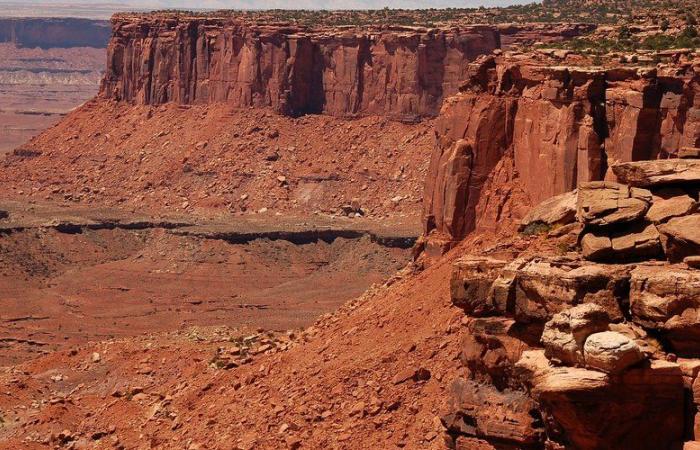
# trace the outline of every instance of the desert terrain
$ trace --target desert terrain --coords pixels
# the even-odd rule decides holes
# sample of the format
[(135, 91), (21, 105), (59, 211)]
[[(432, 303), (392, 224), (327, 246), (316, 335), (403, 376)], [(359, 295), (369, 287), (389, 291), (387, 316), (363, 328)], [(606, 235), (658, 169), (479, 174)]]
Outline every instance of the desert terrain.
[(76, 19), (42, 19), (8, 18), (0, 14), (0, 97), (0, 155), (14, 150), (42, 131), (57, 123), (63, 116), (89, 99), (96, 94), (104, 65), (104, 52), (109, 34), (108, 22)]
[(44, 117), (46, 122), (23, 122), (38, 135), (7, 134), (6, 154), (0, 158), (0, 435), (0, 448), (220, 449), (691, 450), (700, 449), (700, 65), (697, 2), (550, 1), (502, 8), (353, 11), (170, 11), (117, 13), (111, 17), (109, 42), (89, 48), (76, 41), (41, 45), (41, 32), (4, 43), (7, 122), (11, 129), (13, 116)]

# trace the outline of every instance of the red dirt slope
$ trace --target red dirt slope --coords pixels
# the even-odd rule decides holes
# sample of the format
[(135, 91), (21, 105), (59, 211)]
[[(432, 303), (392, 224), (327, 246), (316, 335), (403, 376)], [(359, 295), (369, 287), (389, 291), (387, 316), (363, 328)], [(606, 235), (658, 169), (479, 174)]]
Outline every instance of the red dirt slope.
[(223, 209), (252, 212), (266, 207), (268, 214), (293, 210), (303, 214), (316, 212), (337, 213), (354, 198), (367, 215), (380, 216), (391, 212), (393, 217), (404, 215), (418, 217), (424, 179), (434, 139), (430, 120), (413, 126), (377, 117), (347, 120), (325, 116), (285, 117), (260, 109), (238, 110), (222, 105), (187, 107), (137, 107), (96, 99), (71, 114), (59, 124), (45, 132), (0, 164), (0, 188), (7, 197), (31, 197), (42, 199), (77, 201), (105, 205), (123, 205), (151, 210), (190, 211), (194, 209)]

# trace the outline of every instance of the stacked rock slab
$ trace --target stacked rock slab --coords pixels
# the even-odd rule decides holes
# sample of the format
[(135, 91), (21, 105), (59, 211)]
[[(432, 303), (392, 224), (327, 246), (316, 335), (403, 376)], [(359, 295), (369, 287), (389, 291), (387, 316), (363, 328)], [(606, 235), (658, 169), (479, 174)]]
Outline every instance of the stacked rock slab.
[[(686, 423), (693, 423), (694, 411), (688, 412), (683, 404), (698, 373), (691, 374), (678, 363), (667, 361), (669, 350), (645, 332), (644, 328), (659, 333), (674, 316), (655, 317), (656, 322), (641, 318), (638, 302), (635, 291), (639, 272), (656, 270), (659, 263), (621, 264), (603, 264), (587, 261), (573, 254), (559, 257), (527, 257), (510, 261), (467, 255), (455, 264), (452, 281), (453, 303), (469, 314), (465, 321), (467, 329), (460, 358), (465, 373), (453, 383), (449, 406), (443, 419), (449, 438), (456, 448), (511, 449), (669, 449), (689, 438)], [(513, 409), (511, 433), (503, 434), (503, 416), (499, 411), (505, 406)], [(689, 281), (688, 290), (697, 289)], [(680, 307), (675, 311), (682, 315), (684, 310)]]
[(585, 258), (596, 261), (666, 258), (672, 262), (681, 262), (684, 258), (700, 255), (700, 216), (698, 212), (698, 193), (700, 185), (700, 160), (694, 159), (662, 160), (634, 162), (615, 165), (611, 168), (621, 183), (603, 182), (584, 183), (578, 190), (577, 219), (584, 227), (581, 240), (582, 253)]
[[(515, 186), (523, 193), (516, 203), (534, 206), (551, 197), (569, 192), (590, 181), (615, 180), (611, 167), (628, 162), (671, 157), (694, 157), (700, 142), (700, 127), (697, 122), (698, 110), (694, 100), (698, 94), (697, 66), (638, 70), (629, 68), (597, 69), (557, 66), (551, 61), (539, 62), (531, 58), (516, 59), (503, 56), (485, 56), (470, 65), (467, 71), (468, 78), (457, 95), (446, 100), (436, 124), (437, 144), (431, 158), (424, 199), (424, 235), (457, 243), (474, 229), (489, 229), (496, 222), (523, 219), (525, 212), (517, 207), (508, 208)], [(687, 159), (688, 170), (650, 180), (655, 183), (672, 179), (696, 179), (693, 159)], [(488, 190), (483, 190), (506, 162), (512, 167), (512, 177)], [(636, 187), (647, 188), (647, 184), (625, 183)]]
[[(452, 303), (465, 312), (466, 335), (460, 357), (465, 371), (453, 386), (451, 403), (444, 421), (451, 441), (462, 448), (605, 449), (673, 449), (700, 445), (700, 275), (700, 215), (697, 210), (700, 181), (699, 160), (688, 158), (614, 164), (612, 170), (619, 180), (582, 183), (577, 190), (551, 198), (531, 210), (520, 225), (524, 235), (541, 233), (541, 239), (571, 239), (574, 248), (578, 235), (579, 251), (556, 257), (551, 253), (505, 259), (487, 256), (466, 256), (455, 262), (451, 284)], [(537, 419), (532, 423), (518, 418), (514, 433), (505, 437), (488, 431), (499, 415), (488, 413), (509, 402)], [(479, 423), (475, 428), (461, 424)]]
[(233, 17), (205, 17), (154, 13), (149, 15), (118, 15), (113, 18), (113, 35), (108, 47), (108, 63), (100, 95), (113, 99), (151, 105), (173, 102), (181, 104), (202, 104), (224, 102), (235, 107), (271, 107), (281, 113), (293, 115), (310, 113), (349, 117), (375, 114), (408, 121), (437, 115), (444, 96), (456, 93), (468, 63), (480, 55), (489, 53), (500, 46), (497, 29), (489, 26), (453, 27), (445, 30), (405, 27), (350, 27), (332, 29), (303, 27), (287, 24), (261, 25)]

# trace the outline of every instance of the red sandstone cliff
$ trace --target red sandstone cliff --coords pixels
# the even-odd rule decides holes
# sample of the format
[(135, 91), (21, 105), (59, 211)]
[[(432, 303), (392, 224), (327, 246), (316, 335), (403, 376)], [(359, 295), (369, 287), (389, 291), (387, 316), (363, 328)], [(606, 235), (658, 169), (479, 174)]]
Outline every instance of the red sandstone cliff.
[(499, 34), (494, 28), (485, 26), (455, 27), (448, 30), (391, 27), (382, 29), (315, 30), (281, 25), (268, 26), (248, 24), (232, 18), (199, 18), (144, 16), (118, 16), (113, 19), (113, 34), (108, 51), (108, 66), (101, 90), (102, 96), (143, 104), (159, 104), (170, 102), (189, 104), (224, 102), (240, 107), (257, 106), (272, 107), (285, 114), (324, 113), (336, 116), (383, 115), (403, 120), (413, 120), (438, 114), (443, 98), (455, 93), (464, 77), (468, 62), (499, 47)]
[[(700, 142), (700, 129), (697, 124), (699, 110), (697, 105), (698, 79), (692, 66), (676, 68), (671, 72), (646, 69), (595, 69), (543, 66), (530, 62), (507, 61), (502, 58), (486, 57), (471, 65), (460, 93), (446, 101), (436, 125), (437, 142), (427, 179), (424, 201), (425, 234), (437, 233), (449, 241), (459, 240), (480, 225), (490, 228), (496, 227), (507, 216), (504, 211), (518, 219), (528, 206), (576, 188), (582, 182), (604, 179), (611, 163), (671, 157), (683, 146), (696, 147)], [(489, 198), (482, 198), (481, 192), (486, 183), (490, 183)], [(515, 202), (511, 197), (515, 189), (521, 194)]]

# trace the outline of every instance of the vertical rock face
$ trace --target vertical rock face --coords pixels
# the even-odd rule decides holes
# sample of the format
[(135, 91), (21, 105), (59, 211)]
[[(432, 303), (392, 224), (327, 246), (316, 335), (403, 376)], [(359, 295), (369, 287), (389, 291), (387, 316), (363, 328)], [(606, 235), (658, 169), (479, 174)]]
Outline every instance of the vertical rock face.
[[(505, 160), (514, 167), (512, 183), (520, 188), (528, 204), (537, 204), (548, 198), (577, 188), (581, 183), (615, 178), (608, 167), (621, 162), (673, 157), (683, 147), (696, 147), (700, 138), (696, 105), (697, 78), (691, 67), (664, 74), (653, 70), (613, 69), (608, 70), (571, 67), (546, 66), (534, 61), (514, 61), (488, 55), (470, 65), (460, 93), (447, 100), (436, 125), (437, 141), (427, 178), (424, 202), (424, 232), (439, 234), (442, 239), (457, 241), (479, 226), (479, 216), (499, 217), (507, 198), (485, 200), (481, 190), (486, 182), (495, 176), (495, 168)], [(491, 184), (489, 195), (503, 187)]]
[(444, 96), (455, 94), (470, 61), (499, 47), (499, 34), (493, 27), (479, 26), (441, 30), (415, 28), (318, 30), (280, 25), (258, 26), (230, 18), (215, 18), (168, 16), (122, 16), (113, 18), (113, 36), (109, 45), (107, 69), (101, 90), (102, 96), (143, 104), (174, 102), (185, 104), (226, 102), (239, 107), (258, 106), (272, 107), (285, 114), (322, 113), (340, 116), (376, 114), (404, 120), (414, 120), (437, 114)]

